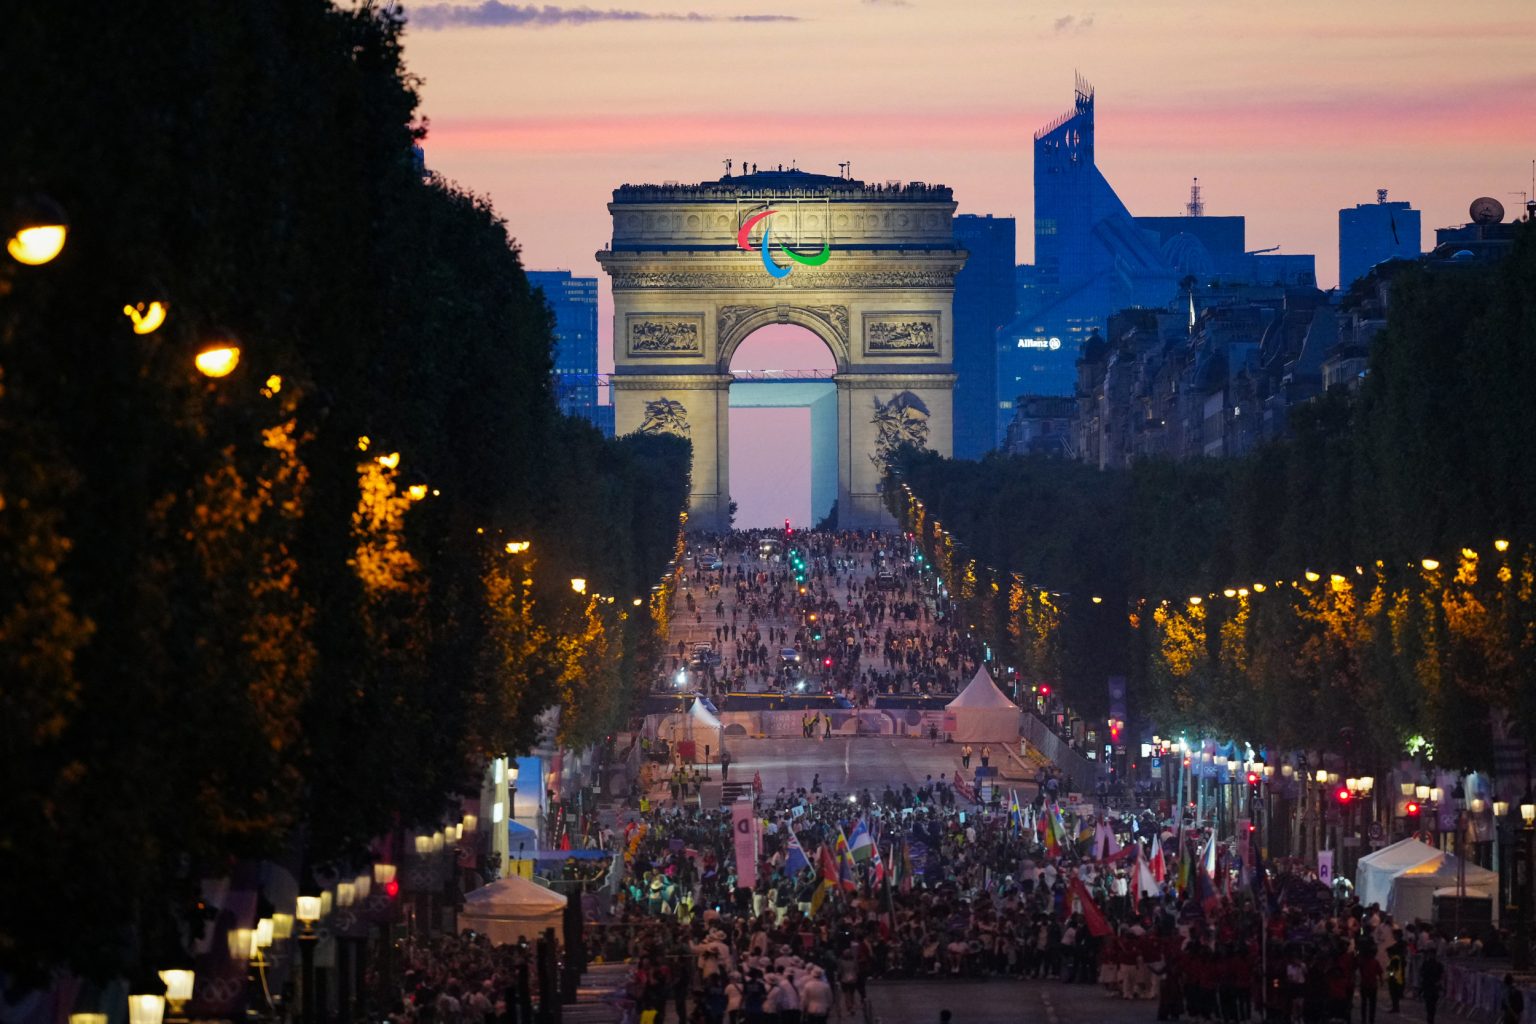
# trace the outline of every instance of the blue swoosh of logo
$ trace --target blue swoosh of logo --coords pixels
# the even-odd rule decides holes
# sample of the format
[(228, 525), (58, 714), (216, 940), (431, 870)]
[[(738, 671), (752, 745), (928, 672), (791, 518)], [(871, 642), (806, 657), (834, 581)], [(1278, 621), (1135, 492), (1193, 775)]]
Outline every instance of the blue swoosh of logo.
[(793, 271), (793, 264), (781, 267), (772, 260), (770, 253), (770, 243), (771, 227), (765, 224), (761, 242), (761, 256), (765, 269), (772, 277), (781, 279), (786, 277)]

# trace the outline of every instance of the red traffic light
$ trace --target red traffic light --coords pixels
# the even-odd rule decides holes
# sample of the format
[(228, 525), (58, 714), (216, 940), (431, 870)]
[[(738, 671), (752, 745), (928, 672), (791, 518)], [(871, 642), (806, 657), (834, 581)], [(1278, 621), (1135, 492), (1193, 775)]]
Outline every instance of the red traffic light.
[(1050, 691), (1049, 685), (1042, 685), (1040, 688), (1040, 692), (1045, 695), (1049, 695)]
[(1338, 802), (1345, 803), (1349, 801), (1352, 795), (1348, 789), (1344, 787), (1342, 787), (1337, 790), (1335, 795)]
[(390, 879), (384, 886), (384, 892), (390, 899), (394, 899), (398, 894), (400, 890), (400, 885), (397, 879)]
[(1406, 804), (1405, 813), (1408, 816), (1417, 816), (1420, 812), (1420, 807), (1418, 803), (1410, 801)]
[(1254, 772), (1249, 772), (1247, 775), (1247, 781), (1250, 786), (1257, 785), (1260, 780), (1258, 773)]
[(829, 657), (825, 658), (823, 663), (825, 667), (831, 667), (833, 663), (833, 659)]

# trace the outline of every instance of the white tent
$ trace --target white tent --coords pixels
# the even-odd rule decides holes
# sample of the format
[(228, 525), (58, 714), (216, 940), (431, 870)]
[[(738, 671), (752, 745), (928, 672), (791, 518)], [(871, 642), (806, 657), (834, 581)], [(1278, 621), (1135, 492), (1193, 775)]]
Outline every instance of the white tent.
[(1433, 911), (1433, 898), (1437, 891), (1464, 885), (1467, 897), (1478, 898), (1486, 892), (1497, 888), (1498, 877), (1496, 873), (1472, 863), (1463, 864), (1457, 857), (1411, 838), (1391, 845), (1362, 858), (1357, 866), (1356, 891), (1362, 905), (1379, 904), (1399, 922), (1430, 921)]
[(983, 666), (968, 685), (945, 708), (945, 729), (956, 742), (1013, 743), (1019, 738), (1021, 711), (995, 684)]
[(563, 916), (567, 898), (530, 880), (514, 874), (465, 894), (465, 906), (458, 916), (458, 930), (469, 929), (487, 935), (494, 945), (514, 944), (522, 937), (532, 942), (547, 928), (554, 927), (558, 936), (563, 934)]

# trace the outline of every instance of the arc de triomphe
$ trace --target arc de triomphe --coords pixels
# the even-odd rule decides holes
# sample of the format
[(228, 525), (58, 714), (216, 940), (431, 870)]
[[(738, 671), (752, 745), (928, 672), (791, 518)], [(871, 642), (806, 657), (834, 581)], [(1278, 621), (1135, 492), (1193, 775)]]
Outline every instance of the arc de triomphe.
[(613, 282), (615, 355), (614, 392), (616, 431), (677, 432), (694, 444), (689, 528), (721, 531), (728, 526), (728, 418), (731, 356), (748, 335), (768, 323), (792, 323), (811, 330), (827, 344), (836, 363), (839, 526), (856, 528), (891, 524), (879, 495), (884, 455), (907, 440), (948, 455), (952, 452), (953, 282), (967, 255), (953, 240), (951, 189), (919, 183), (881, 185), (794, 170), (755, 171), (696, 185), (624, 185), (612, 194), (613, 242), (596, 257)]

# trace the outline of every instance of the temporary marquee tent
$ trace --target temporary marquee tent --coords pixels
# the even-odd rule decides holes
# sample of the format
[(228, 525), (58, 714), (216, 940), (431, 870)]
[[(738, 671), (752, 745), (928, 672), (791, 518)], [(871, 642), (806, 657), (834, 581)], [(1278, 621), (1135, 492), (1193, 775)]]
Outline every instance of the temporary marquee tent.
[(983, 666), (965, 689), (946, 705), (944, 717), (945, 730), (957, 742), (1013, 743), (1019, 738), (1021, 710), (999, 690)]
[(458, 930), (469, 929), (487, 935), (494, 945), (515, 944), (521, 937), (531, 941), (553, 926), (558, 934), (563, 934), (563, 916), (567, 898), (519, 875), (511, 875), (466, 894), (463, 910), (458, 914)]
[(1464, 863), (1464, 875), (1458, 880), (1461, 862), (1454, 856), (1411, 838), (1393, 844), (1360, 859), (1356, 875), (1356, 891), (1362, 905), (1378, 904), (1400, 921), (1430, 920), (1433, 912), (1433, 898), (1437, 890), (1465, 885), (1467, 898), (1475, 898), (1498, 887), (1498, 875), (1473, 863)]

